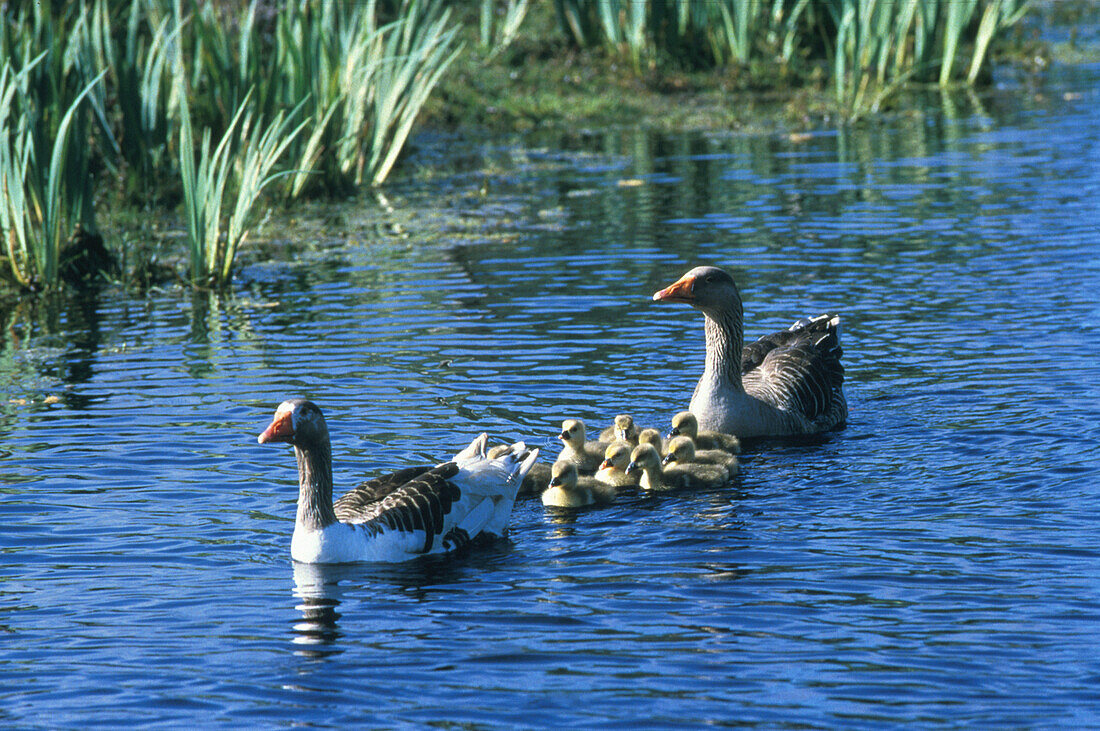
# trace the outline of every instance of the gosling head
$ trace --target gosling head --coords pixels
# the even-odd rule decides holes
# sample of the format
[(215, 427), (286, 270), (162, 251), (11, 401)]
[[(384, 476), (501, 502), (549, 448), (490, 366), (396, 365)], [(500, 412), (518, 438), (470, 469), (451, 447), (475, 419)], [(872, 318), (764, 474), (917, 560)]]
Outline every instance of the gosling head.
[(329, 439), (326, 421), (320, 409), (313, 402), (303, 399), (290, 399), (280, 404), (275, 413), (272, 422), (257, 438), (259, 444), (278, 442), (288, 443), (297, 446), (327, 444)]
[(648, 428), (641, 431), (638, 436), (639, 445), (644, 444), (648, 444), (654, 447), (659, 454), (663, 446), (663, 441), (658, 429)]
[(614, 431), (616, 440), (630, 441), (630, 437), (634, 431), (634, 421), (631, 415), (622, 414), (615, 417), (614, 422)]
[(586, 428), (583, 421), (576, 419), (568, 419), (562, 422), (562, 431), (558, 437), (562, 442), (578, 450), (583, 445), (585, 440)]
[(567, 490), (576, 488), (578, 478), (577, 466), (573, 463), (559, 460), (552, 465), (551, 472), (551, 477), (548, 487), (559, 487)]
[(694, 414), (689, 411), (683, 411), (676, 414), (672, 420), (672, 428), (668, 434), (669, 438), (681, 435), (687, 436), (694, 440), (697, 436), (698, 432), (698, 422)]
[(600, 470), (613, 468), (625, 470), (630, 460), (631, 451), (629, 445), (621, 440), (608, 446), (605, 451), (604, 460), (600, 466)]
[(663, 464), (668, 465), (672, 463), (688, 463), (694, 461), (695, 455), (695, 447), (693, 442), (690, 437), (684, 436), (679, 436), (674, 438), (669, 442), (668, 449), (668, 453), (663, 460)]
[(631, 452), (631, 460), (627, 468), (627, 473), (638, 473), (650, 469), (659, 468), (661, 461), (656, 449), (652, 445), (646, 444), (641, 444)]

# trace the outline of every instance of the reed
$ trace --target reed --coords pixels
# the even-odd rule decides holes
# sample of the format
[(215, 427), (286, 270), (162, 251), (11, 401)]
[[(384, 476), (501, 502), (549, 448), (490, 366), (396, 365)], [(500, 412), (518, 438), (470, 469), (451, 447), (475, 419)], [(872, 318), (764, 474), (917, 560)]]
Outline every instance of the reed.
[(204, 128), (201, 145), (197, 150), (184, 76), (182, 70), (176, 74), (177, 95), (180, 100), (179, 156), (190, 257), (190, 275), (193, 285), (219, 287), (229, 281), (236, 252), (245, 239), (256, 219), (256, 204), (264, 188), (285, 172), (272, 174), (272, 170), (307, 122), (292, 126), (299, 109), (287, 115), (279, 111), (267, 126), (254, 125), (255, 118), (249, 109), (250, 95), (245, 96), (216, 147), (211, 151), (211, 129)]
[(492, 59), (508, 47), (516, 38), (529, 9), (529, 0), (506, 0), (502, 8), (497, 0), (481, 0), (478, 19), (479, 45), (481, 51), (487, 54), (487, 59)]
[(303, 116), (308, 119), (311, 133), (296, 140), (287, 151), (298, 173), (288, 178), (284, 193), (293, 198), (315, 189), (344, 192), (363, 184), (378, 185), (386, 179), (405, 143), (416, 116), (456, 54), (457, 27), (451, 27), (443, 0), (406, 0), (400, 5), (401, 18), (380, 26), (377, 2), (341, 3), (299, 0), (295, 10), (278, 13), (268, 34), (256, 29), (257, 2), (253, 2), (243, 13), (228, 20), (207, 5), (193, 16), (191, 33), (184, 41), (200, 70), (192, 74), (191, 83), (202, 106), (194, 115), (221, 129), (250, 90), (256, 112), (268, 116), (304, 101)]
[(93, 20), (86, 8), (70, 8), (66, 24), (58, 23), (39, 3), (15, 13), (6, 10), (0, 32), (0, 58), (5, 58), (0, 74), (0, 222), (8, 268), (19, 285), (30, 290), (44, 290), (57, 286), (62, 246), (78, 228), (94, 233), (92, 162), (95, 155), (92, 130), (99, 129), (109, 139), (101, 63)]
[[(684, 0), (675, 3), (656, 0), (554, 0), (560, 29), (581, 46), (602, 45), (630, 59), (636, 67), (670, 64), (691, 68), (710, 68), (729, 65), (756, 66), (778, 63), (787, 66), (799, 60), (828, 67), (836, 96), (854, 117), (878, 108), (884, 98), (909, 80), (931, 81), (942, 86), (977, 81), (991, 42), (1000, 32), (1019, 21), (1027, 9), (1028, 0)], [(958, 72), (970, 58), (965, 76)]]

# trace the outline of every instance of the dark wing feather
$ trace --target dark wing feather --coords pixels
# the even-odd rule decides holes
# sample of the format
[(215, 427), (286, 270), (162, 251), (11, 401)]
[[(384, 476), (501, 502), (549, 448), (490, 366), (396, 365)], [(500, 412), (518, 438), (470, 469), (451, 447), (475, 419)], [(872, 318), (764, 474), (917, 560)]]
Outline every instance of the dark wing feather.
[(376, 514), (370, 512), (374, 505), (399, 488), (415, 478), (433, 469), (432, 464), (407, 468), (362, 482), (334, 503), (334, 509), (339, 521), (351, 523), (363, 522)]
[(805, 319), (796, 322), (789, 330), (765, 336), (743, 349), (742, 376), (746, 390), (752, 395), (783, 410), (801, 414), (811, 421), (830, 410), (843, 382), (844, 370), (840, 361), (842, 350), (839, 343), (838, 318), (824, 315), (811, 320)]
[(461, 496), (461, 489), (451, 480), (459, 471), (459, 466), (451, 462), (421, 472), (395, 489), (379, 501), (372, 504), (346, 522), (359, 523), (375, 522), (379, 525), (406, 532), (421, 530), (425, 532), (425, 542), (422, 551), (426, 553), (432, 549), (436, 536), (443, 532), (445, 517), (451, 512), (453, 505)]

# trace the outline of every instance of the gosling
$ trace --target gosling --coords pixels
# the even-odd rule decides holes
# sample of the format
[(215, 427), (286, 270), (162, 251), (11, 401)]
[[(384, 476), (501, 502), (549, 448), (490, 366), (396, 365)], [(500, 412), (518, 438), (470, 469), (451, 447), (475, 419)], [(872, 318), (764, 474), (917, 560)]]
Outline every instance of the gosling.
[(716, 466), (692, 465), (693, 468), (708, 467), (713, 471), (703, 475), (698, 469), (688, 469), (687, 464), (664, 468), (661, 463), (661, 458), (651, 444), (637, 446), (632, 453), (630, 463), (627, 469), (628, 473), (642, 473), (640, 480), (640, 487), (647, 490), (695, 489), (720, 487), (729, 481), (725, 470)]
[(639, 484), (636, 477), (627, 473), (626, 469), (630, 460), (631, 448), (629, 444), (623, 441), (617, 441), (606, 448), (604, 460), (595, 475), (595, 479), (606, 484), (618, 487), (635, 487)]
[(648, 428), (642, 430), (639, 434), (638, 444), (650, 444), (655, 448), (659, 456), (663, 456), (666, 452), (667, 447), (667, 443), (658, 430), (652, 428)]
[(593, 475), (604, 459), (604, 453), (608, 444), (604, 442), (595, 441), (589, 442), (585, 441), (586, 428), (584, 422), (578, 419), (568, 419), (562, 422), (562, 431), (558, 437), (563, 443), (563, 448), (557, 459), (574, 463), (581, 475)]
[(678, 436), (669, 441), (669, 452), (663, 459), (662, 463), (667, 466), (676, 465), (706, 467), (715, 466), (726, 470), (728, 477), (736, 476), (739, 472), (739, 462), (737, 457), (723, 450), (696, 450), (694, 443), (689, 436)]
[(635, 424), (632, 416), (626, 414), (622, 414), (615, 417), (613, 425), (604, 429), (600, 435), (600, 441), (612, 443), (618, 440), (627, 442), (632, 447), (637, 445), (639, 430)]
[(551, 477), (548, 488), (540, 495), (543, 505), (553, 507), (574, 508), (600, 504), (608, 504), (615, 499), (615, 487), (588, 477), (578, 476), (577, 467), (573, 462), (556, 461), (551, 469)]
[(699, 431), (697, 417), (689, 411), (681, 411), (672, 418), (672, 428), (668, 435), (669, 438), (682, 435), (690, 437), (698, 449), (720, 449), (733, 454), (739, 454), (741, 450), (739, 438), (734, 435), (711, 431)]

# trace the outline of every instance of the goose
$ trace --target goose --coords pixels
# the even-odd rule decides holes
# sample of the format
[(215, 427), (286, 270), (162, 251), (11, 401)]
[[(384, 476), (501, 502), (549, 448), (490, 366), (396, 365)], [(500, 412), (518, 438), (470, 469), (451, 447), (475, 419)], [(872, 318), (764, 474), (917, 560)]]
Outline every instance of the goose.
[(687, 466), (696, 465), (708, 467), (715, 466), (725, 469), (728, 477), (736, 476), (739, 472), (739, 462), (736, 456), (723, 450), (715, 449), (696, 450), (694, 442), (688, 436), (677, 436), (670, 441), (668, 453), (661, 462), (665, 465), (682, 465)]
[(600, 441), (611, 443), (620, 440), (627, 442), (632, 446), (636, 446), (638, 431), (632, 416), (626, 414), (622, 414), (615, 417), (613, 425), (604, 429), (600, 435)]
[(595, 479), (607, 484), (617, 487), (637, 486), (638, 482), (632, 475), (627, 474), (626, 469), (630, 461), (631, 447), (627, 442), (618, 441), (606, 447), (605, 458), (595, 475)]
[(592, 475), (598, 469), (607, 446), (607, 442), (595, 441), (585, 442), (586, 427), (584, 422), (578, 419), (568, 419), (562, 422), (562, 430), (558, 437), (563, 443), (563, 448), (557, 459), (572, 462), (577, 465), (580, 474)]
[(705, 321), (706, 355), (704, 371), (694, 391), (689, 408), (697, 417), (701, 428), (746, 437), (779, 436), (823, 432), (845, 424), (847, 407), (842, 389), (844, 370), (840, 362), (839, 316), (826, 315), (798, 320), (787, 330), (763, 337), (743, 348), (743, 313), (741, 297), (731, 276), (723, 270), (709, 265), (688, 270), (678, 281), (652, 295), (657, 302), (686, 303), (703, 312)]
[[(535, 462), (525, 476), (516, 497), (528, 497), (540, 495), (547, 487), (551, 478), (551, 466), (543, 462)], [(488, 449), (487, 457), (491, 460), (505, 456), (512, 448), (512, 444), (498, 444)]]
[(668, 435), (670, 439), (681, 435), (690, 438), (695, 446), (702, 449), (716, 449), (725, 451), (731, 454), (739, 454), (741, 450), (740, 441), (735, 435), (712, 431), (700, 431), (697, 418), (691, 411), (681, 411), (674, 416), (671, 423), (672, 427)]
[[(641, 473), (639, 486), (647, 490), (666, 490), (682, 488), (705, 488), (720, 487), (728, 482), (728, 475), (724, 469), (705, 470), (689, 469), (683, 465), (664, 468), (656, 450), (652, 445), (646, 444), (637, 447), (633, 450), (630, 463), (627, 469), (628, 473)], [(705, 467), (705, 465), (694, 465), (693, 467)]]
[(331, 447), (327, 425), (320, 407), (306, 399), (290, 399), (279, 405), (269, 426), (257, 438), (259, 443), (289, 443), (294, 447), (299, 471), (299, 494), (296, 522), (291, 544), (292, 559), (305, 563), (339, 563), (363, 561), (399, 562), (427, 554), (445, 553), (460, 548), (481, 534), (504, 535), (518, 488), (537, 458), (538, 451), (516, 442), (507, 453), (495, 459), (487, 458), (487, 434), (481, 434), (450, 461), (433, 467), (412, 467), (368, 481), (333, 502)]
[(574, 508), (597, 504), (606, 504), (612, 502), (615, 496), (615, 488), (593, 478), (579, 476), (575, 463), (564, 461), (556, 461), (552, 467), (552, 475), (548, 488), (541, 494), (541, 501), (545, 506)]

